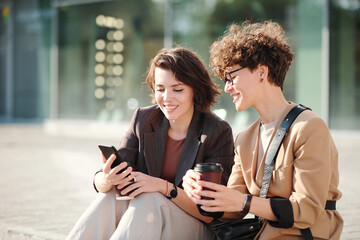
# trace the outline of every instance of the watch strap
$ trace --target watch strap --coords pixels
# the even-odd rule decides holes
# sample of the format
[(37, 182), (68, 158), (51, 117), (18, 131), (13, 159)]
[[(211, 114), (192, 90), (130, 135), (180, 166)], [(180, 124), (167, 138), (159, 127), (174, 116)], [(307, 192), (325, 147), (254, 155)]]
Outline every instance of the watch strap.
[[(166, 197), (169, 199), (175, 198), (177, 195), (177, 187), (174, 183), (173, 186), (173, 188), (171, 189), (169, 189), (168, 195)], [(172, 192), (175, 191), (175, 196), (172, 196)]]
[(252, 198), (252, 195), (250, 194), (246, 194), (245, 197), (244, 201), (244, 205), (242, 211), (240, 212), (245, 213), (247, 214), (249, 212)]

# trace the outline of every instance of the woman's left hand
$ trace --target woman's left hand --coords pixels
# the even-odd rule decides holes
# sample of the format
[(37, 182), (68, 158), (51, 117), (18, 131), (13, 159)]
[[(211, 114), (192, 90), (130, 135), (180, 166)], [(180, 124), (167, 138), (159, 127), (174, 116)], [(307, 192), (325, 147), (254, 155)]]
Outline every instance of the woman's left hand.
[[(141, 172), (134, 171), (130, 173), (132, 175), (135, 182), (128, 184), (117, 185), (118, 189), (122, 189), (121, 193), (125, 195), (129, 192), (135, 189), (137, 189), (128, 196), (133, 197), (134, 197), (142, 193), (147, 192), (159, 192), (163, 194), (165, 194), (166, 183), (165, 180), (158, 178), (150, 176)], [(169, 186), (170, 188), (170, 184), (169, 182)]]
[(201, 208), (206, 211), (211, 212), (234, 212), (241, 211), (245, 195), (236, 190), (227, 187), (222, 185), (210, 182), (204, 181), (198, 181), (199, 186), (206, 189), (207, 188), (212, 190), (203, 190), (193, 189), (194, 194), (199, 195), (205, 197), (213, 198), (213, 200), (206, 200), (196, 199), (193, 201), (197, 204), (202, 205)]

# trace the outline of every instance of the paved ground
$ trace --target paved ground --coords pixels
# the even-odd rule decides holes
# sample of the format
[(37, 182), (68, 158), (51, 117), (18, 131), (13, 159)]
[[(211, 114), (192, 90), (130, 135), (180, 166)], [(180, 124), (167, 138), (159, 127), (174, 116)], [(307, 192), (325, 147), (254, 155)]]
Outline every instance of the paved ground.
[[(92, 187), (92, 175), (100, 166), (100, 151), (96, 148), (98, 144), (116, 145), (121, 137), (126, 125), (103, 125), (84, 122), (80, 123), (62, 123), (30, 124), (0, 124), (0, 239), (20, 240), (43, 239), (55, 240), (64, 238), (80, 215), (94, 198), (95, 193)], [(338, 208), (345, 221), (345, 226), (341, 239), (360, 239), (360, 190), (358, 182), (360, 181), (360, 135), (337, 132), (332, 132), (340, 154), (340, 187), (344, 196), (338, 204)]]

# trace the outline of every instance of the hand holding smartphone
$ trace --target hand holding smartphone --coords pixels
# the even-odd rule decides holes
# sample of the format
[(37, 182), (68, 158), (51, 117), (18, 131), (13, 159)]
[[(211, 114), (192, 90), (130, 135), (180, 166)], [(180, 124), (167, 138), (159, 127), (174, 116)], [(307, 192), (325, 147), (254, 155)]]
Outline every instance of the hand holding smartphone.
[(118, 153), (116, 148), (114, 146), (110, 146), (98, 145), (99, 148), (106, 159), (108, 159), (113, 153), (116, 157), (116, 158), (113, 163), (112, 162), (111, 168), (113, 168), (117, 166), (122, 162), (120, 157)]
[[(120, 156), (117, 150), (114, 146), (110, 146), (98, 145), (98, 146), (102, 153), (105, 158), (107, 159), (113, 154), (117, 157), (111, 165), (111, 168), (113, 168), (117, 166), (122, 162), (125, 162), (123, 161), (122, 161)], [(117, 187), (115, 188), (116, 192), (116, 197), (118, 200), (122, 200), (133, 199), (127, 196), (128, 195), (133, 191), (130, 192), (126, 195), (125, 196), (121, 194), (121, 188), (120, 191)], [(119, 174), (125, 170), (126, 168), (123, 169), (116, 173)], [(134, 183), (134, 179), (131, 179), (130, 182)], [(128, 167), (129, 166), (130, 166), (128, 162), (126, 162)], [(135, 169), (134, 166), (133, 169)]]

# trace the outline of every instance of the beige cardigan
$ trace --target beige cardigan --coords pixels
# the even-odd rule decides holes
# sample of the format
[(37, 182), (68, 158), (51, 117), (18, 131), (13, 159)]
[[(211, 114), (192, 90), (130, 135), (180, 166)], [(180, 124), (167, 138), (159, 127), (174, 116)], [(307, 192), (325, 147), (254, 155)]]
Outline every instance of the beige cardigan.
[[(338, 200), (342, 196), (338, 188), (339, 179), (338, 166), (338, 153), (326, 124), (316, 113), (306, 110), (299, 115), (290, 128), (279, 151), (269, 188), (268, 197), (280, 197), (289, 199), (293, 210), (294, 224), (292, 228), (285, 229), (273, 227), (267, 222), (258, 236), (261, 239), (302, 239), (299, 229), (310, 228), (314, 238), (331, 239), (339, 239), (343, 226), (343, 221), (337, 210), (325, 210), (326, 200)], [(228, 182), (229, 187), (237, 189), (241, 192), (259, 196), (264, 166), (264, 158), (256, 172), (260, 120), (258, 120), (247, 129), (238, 135), (235, 142), (235, 164)], [(290, 103), (275, 128), (275, 133), (282, 120), (295, 104)]]

